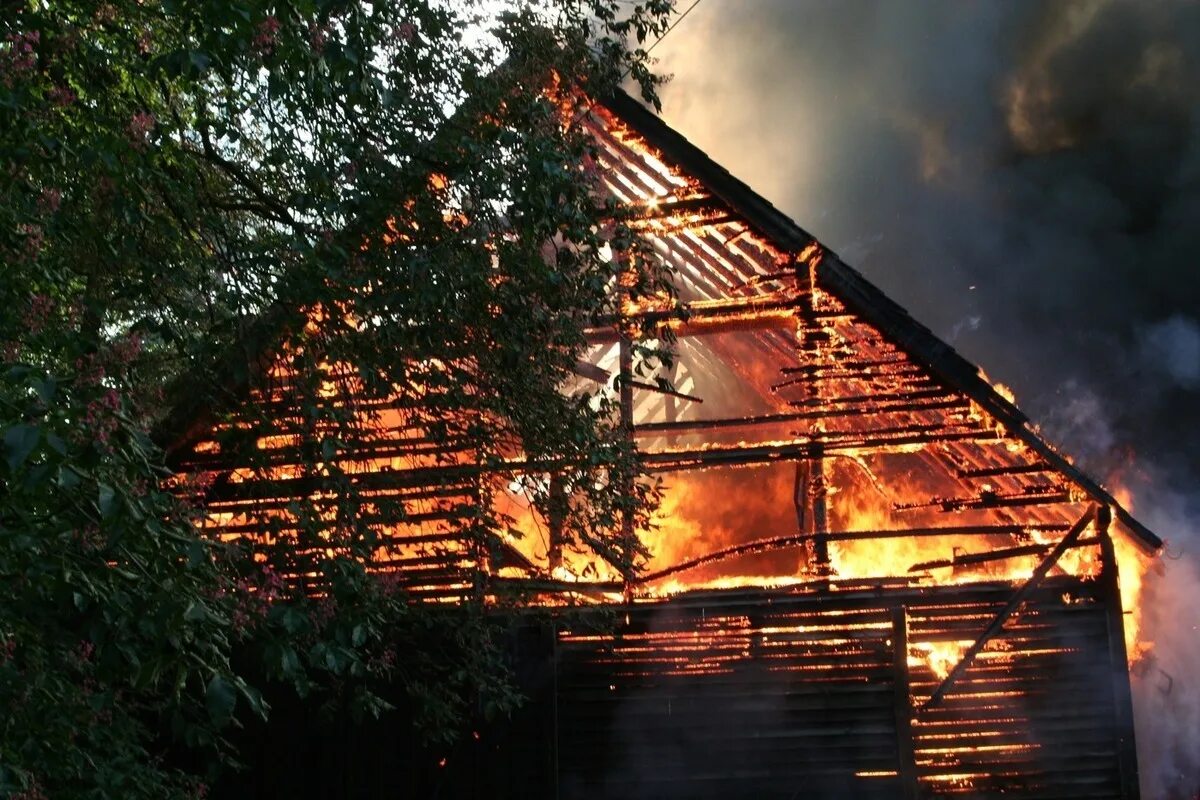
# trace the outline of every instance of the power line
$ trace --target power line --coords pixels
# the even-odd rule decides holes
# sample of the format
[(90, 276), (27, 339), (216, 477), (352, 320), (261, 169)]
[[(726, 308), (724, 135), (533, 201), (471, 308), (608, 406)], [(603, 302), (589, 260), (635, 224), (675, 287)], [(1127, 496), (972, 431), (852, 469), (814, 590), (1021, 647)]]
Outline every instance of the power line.
[(673, 31), (699, 4), (702, 0), (695, 0), (681, 15), (674, 20), (664, 33), (647, 48), (646, 53), (647, 55)]

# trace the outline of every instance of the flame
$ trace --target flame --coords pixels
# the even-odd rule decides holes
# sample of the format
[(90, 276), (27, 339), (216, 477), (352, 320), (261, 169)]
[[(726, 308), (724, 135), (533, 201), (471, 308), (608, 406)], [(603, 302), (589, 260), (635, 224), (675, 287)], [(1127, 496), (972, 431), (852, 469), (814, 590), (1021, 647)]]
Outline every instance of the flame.
[[(1154, 558), (1148, 555), (1137, 545), (1124, 536), (1113, 536), (1114, 549), (1118, 567), (1119, 585), (1122, 607), (1125, 611), (1123, 619), (1127, 656), (1131, 665), (1136, 663), (1153, 650), (1154, 642), (1141, 639), (1143, 627), (1142, 619), (1144, 610), (1143, 593), (1145, 577), (1155, 564)], [(1111, 493), (1120, 505), (1132, 513), (1134, 508), (1134, 500), (1131, 490), (1119, 484), (1111, 488)]]
[(938, 679), (945, 679), (953, 669), (961, 660), (972, 643), (971, 639), (940, 642), (923, 642), (910, 645), (907, 658), (910, 667), (927, 666)]
[[(703, 188), (603, 108), (588, 106), (582, 117), (563, 94), (564, 120), (580, 121), (596, 137), (595, 166), (605, 194), (631, 206), (631, 224), (680, 269), (680, 296), (621, 297), (621, 329), (591, 329), (594, 367), (612, 374), (617, 351), (613, 338), (661, 325), (680, 336), (678, 376), (686, 375), (686, 394), (667, 401), (639, 388), (632, 426), (746, 416), (768, 420), (745, 429), (697, 430), (637, 438), (644, 451), (692, 460), (666, 475), (665, 501), (640, 536), (650, 555), (641, 569), (654, 577), (611, 591), (628, 577), (583, 546), (557, 545), (531, 498), (540, 475), (504, 476), (485, 488), (502, 523), (493, 564), (457, 544), (460, 559), (497, 577), (557, 582), (560, 591), (581, 599), (660, 598), (698, 589), (789, 586), (811, 582), (833, 589), (857, 581), (886, 581), (888, 585), (923, 586), (984, 581), (1023, 582), (1090, 502), (982, 406), (947, 388), (821, 284), (827, 254), (815, 241), (787, 254), (735, 218)], [(1124, 536), (1115, 535), (1128, 653), (1135, 660), (1152, 645), (1139, 640), (1141, 585), (1150, 563)], [(414, 561), (437, 553), (417, 540), (447, 530), (436, 521), (389, 525), (379, 560)], [(399, 471), (465, 463), (468, 454), (414, 451), (409, 455), (341, 460), (338, 466), (356, 472)], [(779, 450), (788, 447), (803, 455), (715, 469), (703, 460), (717, 448)], [(957, 641), (915, 644), (910, 657), (943, 676), (966, 648)], [(1084, 578), (1100, 574), (1099, 548), (1093, 544), (1063, 552), (1054, 571)], [(375, 415), (379, 437), (422, 437), (419, 427), (393, 409)], [(217, 528), (246, 528), (254, 521), (252, 504), (229, 504), (214, 511), (210, 523)], [(320, 393), (331, 402), (356, 390), (353, 369), (324, 364), (330, 376)], [(804, 445), (822, 445), (818, 473), (800, 487)], [(404, 501), (410, 516), (435, 516), (453, 505), (445, 500)], [(260, 438), (259, 450), (268, 455), (299, 447), (297, 436)], [(987, 535), (939, 533), (938, 527), (989, 526)], [(269, 470), (274, 478), (297, 477), (300, 467), (280, 463)], [(1014, 392), (980, 372), (980, 377), (1010, 403)], [(256, 473), (242, 468), (228, 477), (233, 484), (255, 479)], [(429, 175), (430, 191), (447, 191), (446, 177)], [(205, 442), (196, 453), (219, 456), (215, 442)], [(287, 383), (283, 360), (269, 374)], [(546, 591), (540, 602), (559, 603), (562, 596)], [(570, 242), (554, 240), (551, 249), (570, 248)], [(263, 392), (263, 399), (280, 400), (280, 392)], [(1128, 508), (1128, 492), (1114, 492)]]

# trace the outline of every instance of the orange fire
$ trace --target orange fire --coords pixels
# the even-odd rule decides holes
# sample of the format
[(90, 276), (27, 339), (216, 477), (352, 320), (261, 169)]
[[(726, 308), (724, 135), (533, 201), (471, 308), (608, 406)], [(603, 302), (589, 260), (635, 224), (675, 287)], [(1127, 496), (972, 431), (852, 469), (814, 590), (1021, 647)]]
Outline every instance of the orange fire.
[[(674, 381), (687, 392), (671, 397), (642, 380), (629, 423), (644, 453), (680, 459), (663, 478), (667, 487), (663, 504), (641, 536), (650, 554), (639, 578), (615, 590), (628, 576), (589, 551), (555, 545), (533, 499), (549, 476), (504, 473), (482, 487), (502, 525), (492, 556), (483, 557), (449, 534), (452, 524), (438, 518), (456, 502), (436, 499), (404, 500), (404, 511), (417, 521), (386, 525), (377, 560), (399, 571), (427, 560), (452, 557), (494, 577), (557, 581), (575, 601), (659, 598), (693, 590), (819, 582), (831, 588), (864, 580), (915, 587), (985, 581), (1023, 582), (1090, 502), (977, 403), (947, 388), (824, 287), (819, 276), (826, 252), (815, 243), (789, 254), (735, 219), (694, 180), (673, 168), (631, 130), (599, 108), (584, 122), (596, 135), (604, 190), (634, 210), (633, 222), (679, 271), (679, 296), (622, 303), (622, 331), (635, 330), (648, 315), (680, 337)], [(1135, 660), (1151, 645), (1138, 640), (1141, 582), (1150, 562), (1126, 537), (1116, 534), (1128, 654)], [(358, 473), (407, 472), (462, 462), (468, 455), (414, 451), (384, 458), (343, 457), (341, 468)], [(1092, 539), (1061, 554), (1055, 570), (1088, 579), (1100, 573), (1099, 548)], [(909, 654), (940, 676), (962, 657), (962, 642), (922, 643)], [(371, 415), (381, 439), (421, 441), (420, 428), (394, 409)], [(213, 510), (210, 522), (221, 530), (251, 526), (255, 504), (231, 502)], [(602, 374), (616, 372), (617, 336), (596, 329), (592, 368)], [(353, 371), (326, 365), (331, 377), (322, 394), (331, 401), (353, 390)], [(705, 460), (720, 448), (768, 453), (749, 462), (710, 467)], [(298, 446), (294, 436), (260, 438), (257, 448), (267, 454)], [(283, 464), (264, 470), (272, 480), (296, 477), (296, 467)], [(227, 477), (231, 484), (253, 480), (262, 473), (242, 468)], [(708, 431), (702, 423), (738, 417), (747, 423)], [(1012, 403), (1012, 392), (997, 383), (998, 394)], [(215, 443), (205, 441), (195, 451), (210, 454)], [(559, 602), (552, 592), (540, 595), (542, 602)], [(790, 446), (800, 455), (777, 455)], [(287, 378), (279, 366), (270, 376)]]

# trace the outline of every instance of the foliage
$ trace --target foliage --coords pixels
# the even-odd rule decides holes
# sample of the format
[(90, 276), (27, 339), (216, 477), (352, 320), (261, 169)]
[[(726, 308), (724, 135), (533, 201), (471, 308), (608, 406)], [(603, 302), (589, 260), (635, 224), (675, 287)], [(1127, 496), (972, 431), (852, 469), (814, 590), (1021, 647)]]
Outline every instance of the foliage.
[[(6, 589), (0, 629), (0, 797), (170, 797), (197, 793), (205, 776), (176, 768), (166, 756), (181, 746), (219, 754), (224, 730), (242, 715), (268, 713), (245, 674), (265, 675), (373, 713), (383, 708), (372, 686), (398, 680), (420, 701), (431, 734), (452, 735), (470, 702), (501, 710), (513, 703), (486, 613), (464, 608), (460, 625), (446, 626), (364, 570), (378, 539), (340, 457), (371, 441), (370, 415), (353, 403), (339, 408), (314, 402), (334, 379), (358, 398), (420, 396), (423, 429), (485, 465), (517, 448), (546, 464), (571, 465), (568, 530), (628, 570), (638, 561), (638, 544), (620, 533), (622, 516), (643, 514), (654, 497), (614, 416), (611, 392), (569, 397), (560, 392), (584, 346), (583, 327), (618, 310), (623, 299), (668, 291), (662, 268), (596, 189), (594, 162), (576, 125), (584, 101), (571, 87), (598, 92), (629, 74), (653, 97), (645, 41), (666, 29), (667, 0), (515, 3), (494, 15), (482, 3), (204, 0), (55, 1), (7, 5), (0, 33), (0, 281), (2, 368), (0, 379), (0, 576)], [(169, 480), (164, 451), (191, 412), (238, 413), (254, 436), (290, 436), (307, 455), (302, 468), (338, 498), (335, 524), (314, 505), (299, 502), (292, 512), (312, 525), (264, 550), (203, 535), (187, 488)], [(299, 418), (238, 406), (259, 351), (285, 355)], [(298, 548), (321, 542), (319, 597), (283, 580)], [(481, 542), (504, 524), (483, 497), (461, 525)], [(657, 356), (639, 348), (641, 370)]]

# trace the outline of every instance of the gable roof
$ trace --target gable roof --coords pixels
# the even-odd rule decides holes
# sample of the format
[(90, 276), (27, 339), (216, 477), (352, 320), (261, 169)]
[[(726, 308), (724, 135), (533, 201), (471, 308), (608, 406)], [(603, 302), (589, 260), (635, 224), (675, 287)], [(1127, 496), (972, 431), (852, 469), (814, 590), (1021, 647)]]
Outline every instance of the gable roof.
[(908, 312), (750, 187), (740, 181), (635, 99), (619, 90), (599, 100), (600, 104), (645, 140), (662, 158), (699, 182), (757, 234), (783, 251), (799, 253), (816, 244), (824, 252), (816, 268), (816, 278), (851, 310), (876, 327), (881, 334), (948, 385), (971, 399), (1003, 426), (1007, 433), (1022, 442), (1094, 501), (1111, 507), (1116, 517), (1145, 549), (1158, 551), (1164, 541), (1130, 514), (1111, 493), (1081, 470), (1031, 428), (1029, 419), (980, 375), (980, 369), (910, 316)]
[[(698, 193), (676, 184), (670, 195), (688, 195), (689, 199), (670, 199), (671, 210), (704, 213), (715, 226), (746, 228), (769, 249), (796, 259), (815, 251), (813, 283), (944, 387), (967, 398), (1001, 427), (1007, 437), (1024, 445), (1041, 463), (1014, 462), (1018, 468), (1039, 466), (1064, 478), (1090, 500), (1108, 506), (1138, 544), (1151, 552), (1162, 547), (1162, 540), (1137, 520), (1107, 490), (1076, 467), (1037, 433), (1023, 413), (989, 384), (977, 368), (779, 210), (715, 162), (629, 95), (620, 92), (597, 100), (596, 112), (608, 115), (654, 150), (655, 158), (703, 190)], [(275, 307), (248, 325), (237, 345), (223, 360), (231, 382), (219, 405), (231, 405), (249, 394), (259, 377), (270, 369), (279, 339), (297, 319), (294, 313)], [(157, 438), (173, 456), (185, 453), (214, 421), (212, 404), (188, 393), (159, 428)], [(762, 292), (717, 303), (718, 309), (702, 302), (689, 304), (686, 313), (696, 319), (711, 310), (724, 315), (726, 330), (735, 330), (740, 310), (777, 311), (794, 322), (795, 304), (779, 293)], [(655, 470), (688, 469), (690, 464), (719, 464), (726, 453), (718, 448), (705, 451), (683, 450), (646, 454)], [(762, 463), (779, 457), (810, 458), (812, 443), (798, 440), (763, 450)], [(728, 298), (745, 275), (719, 276), (721, 265), (714, 266), (707, 296)], [(803, 407), (799, 413), (749, 418), (783, 423), (820, 414)], [(769, 256), (759, 252), (758, 264), (751, 270), (756, 278), (770, 284)], [(610, 372), (585, 363), (584, 368), (606, 381)], [(777, 353), (787, 350), (781, 336), (772, 342)], [(847, 431), (831, 431), (845, 448)], [(1015, 497), (1014, 505), (1030, 498)], [(949, 435), (969, 435), (964, 430)]]

